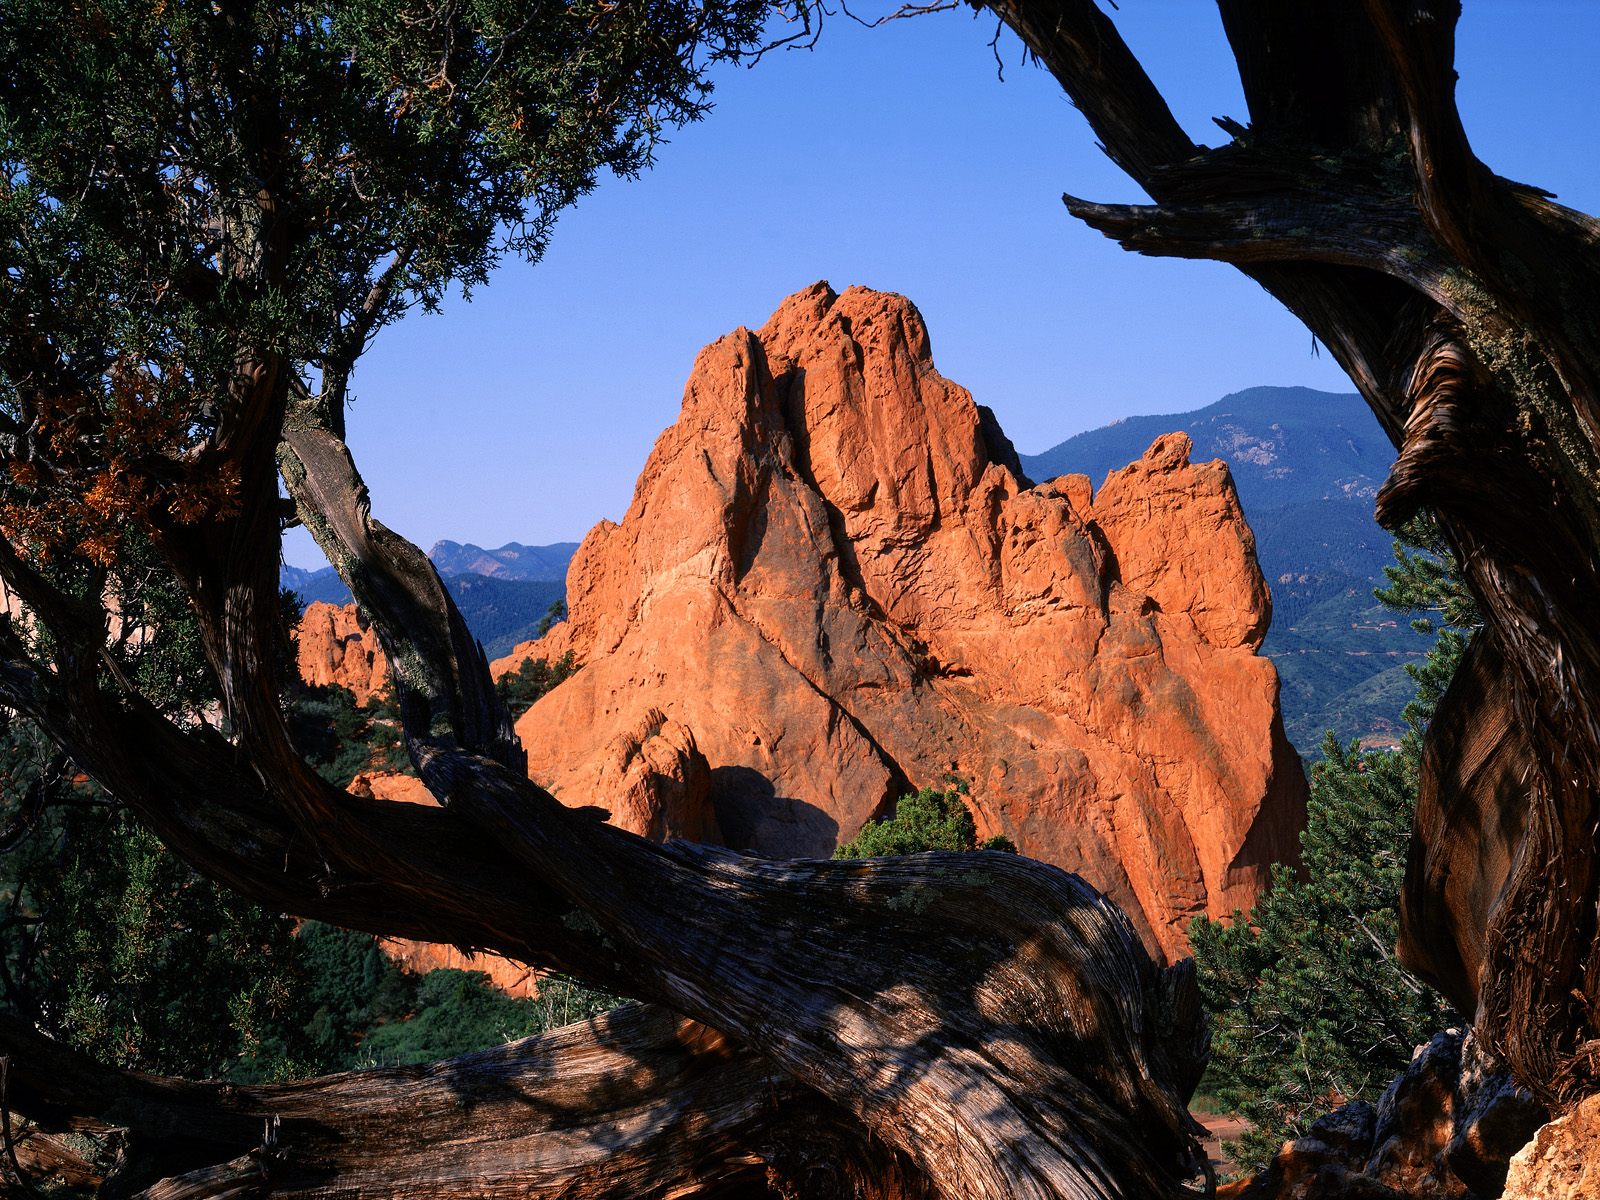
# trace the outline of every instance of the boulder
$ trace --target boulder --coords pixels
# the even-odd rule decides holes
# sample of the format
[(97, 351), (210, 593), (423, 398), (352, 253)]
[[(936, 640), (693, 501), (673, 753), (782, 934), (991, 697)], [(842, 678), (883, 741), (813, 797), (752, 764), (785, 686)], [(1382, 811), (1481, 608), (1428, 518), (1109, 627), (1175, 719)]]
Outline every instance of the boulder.
[(674, 838), (705, 843), (722, 842), (710, 796), (711, 779), (709, 766), (689, 730), (656, 710), (648, 710), (635, 728), (620, 734), (608, 748), (608, 756), (602, 759), (594, 791), (588, 799), (609, 811), (609, 820), (620, 827), (658, 842)]
[(1306, 1136), (1285, 1144), (1266, 1171), (1253, 1179), (1222, 1185), (1217, 1192), (1218, 1200), (1404, 1200), (1403, 1195), (1363, 1175), (1361, 1169), (1371, 1149), (1377, 1124), (1377, 1114), (1372, 1105), (1360, 1101), (1349, 1103), (1315, 1121)]
[(346, 790), (355, 795), (382, 800), (438, 807), (438, 802), (418, 777), (398, 772), (379, 772), (359, 772), (352, 780)]
[(787, 299), (760, 331), (736, 330), (698, 355), (677, 423), (658, 438), (621, 524), (602, 522), (585, 539), (568, 574), (569, 620), (495, 666), (572, 651), (585, 668), (539, 701), (517, 724), (534, 777), (572, 805), (615, 805), (617, 747), (657, 714), (689, 731), (708, 764), (714, 822), (730, 846), (778, 856), (824, 856), (915, 786), (965, 778), (980, 837), (1005, 834), (1025, 853), (1072, 869), (1119, 902), (1158, 956), (1184, 955), (1190, 919), (1250, 908), (1275, 862), (1294, 859), (1306, 801), (1303, 771), (1281, 728), (1274, 666), (1258, 654), (1271, 602), (1226, 464), (1190, 462), (1187, 436), (1168, 435), (1098, 489), (1080, 475), (1031, 485), (993, 415), (934, 369), (927, 330), (913, 304), (898, 295), (818, 284)]
[[(1448, 1029), (1417, 1048), (1407, 1069), (1388, 1086), (1376, 1107), (1361, 1101), (1351, 1102), (1315, 1121), (1305, 1137), (1286, 1143), (1264, 1173), (1218, 1190), (1219, 1200), (1492, 1200), (1506, 1184), (1508, 1164), (1544, 1119), (1544, 1112), (1526, 1091), (1519, 1089), (1471, 1033)], [(1528, 1191), (1524, 1200), (1564, 1200), (1566, 1193)]]
[(359, 706), (389, 686), (389, 666), (375, 636), (367, 630), (354, 604), (338, 606), (323, 602), (316, 602), (307, 606), (295, 631), (299, 674), (311, 686), (341, 686), (352, 692)]
[(1366, 1164), (1366, 1174), (1407, 1195), (1454, 1200), (1478, 1200), (1499, 1195), (1511, 1156), (1528, 1141), (1547, 1114), (1526, 1091), (1515, 1086), (1504, 1070), (1470, 1031), (1446, 1030), (1416, 1050), (1406, 1071), (1389, 1085), (1379, 1103), (1373, 1154)]
[(1539, 1128), (1530, 1142), (1511, 1159), (1502, 1200), (1593, 1200), (1600, 1195), (1600, 1094), (1587, 1098), (1569, 1113)]

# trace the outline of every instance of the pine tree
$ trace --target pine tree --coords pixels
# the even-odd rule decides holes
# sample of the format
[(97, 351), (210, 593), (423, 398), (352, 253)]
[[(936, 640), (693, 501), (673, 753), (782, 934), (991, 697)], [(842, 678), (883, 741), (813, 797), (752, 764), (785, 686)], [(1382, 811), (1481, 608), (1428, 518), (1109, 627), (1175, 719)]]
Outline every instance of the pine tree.
[(1212, 1061), (1205, 1087), (1256, 1126), (1233, 1151), (1239, 1164), (1260, 1169), (1284, 1140), (1301, 1135), (1318, 1116), (1351, 1099), (1375, 1100), (1389, 1080), (1405, 1067), (1415, 1046), (1457, 1019), (1444, 1000), (1404, 969), (1392, 952), (1398, 935), (1397, 906), (1417, 792), (1423, 733), (1479, 619), (1453, 561), (1430, 523), (1419, 519), (1400, 530), (1388, 584), (1375, 594), (1395, 609), (1429, 614), (1413, 621), (1419, 632), (1438, 634), (1423, 663), (1406, 666), (1419, 690), (1403, 713), (1409, 727), (1398, 751), (1364, 750), (1356, 743), (1342, 746), (1330, 731), (1313, 768), (1300, 868), (1276, 867), (1271, 889), (1248, 914), (1236, 913), (1230, 923), (1199, 919), (1190, 930), (1201, 986), (1213, 1020)]

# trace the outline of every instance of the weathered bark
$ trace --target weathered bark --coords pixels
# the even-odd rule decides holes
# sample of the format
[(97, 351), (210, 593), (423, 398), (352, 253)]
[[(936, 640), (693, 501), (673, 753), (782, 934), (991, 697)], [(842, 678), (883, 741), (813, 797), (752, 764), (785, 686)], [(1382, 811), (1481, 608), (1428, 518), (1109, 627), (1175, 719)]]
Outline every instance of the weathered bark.
[[(1150, 193), (1152, 205), (1097, 205), (1067, 197), (1072, 213), (1138, 252), (1231, 261), (1286, 303), (1337, 356), (1401, 451), (1377, 511), (1390, 526), (1422, 507), (1437, 513), (1489, 622), (1472, 669), (1462, 672), (1427, 743), (1428, 800), (1419, 811), (1404, 918), (1412, 962), (1474, 1011), (1479, 1034), (1538, 1096), (1558, 1106), (1600, 1089), (1600, 847), (1595, 839), (1600, 788), (1600, 645), (1592, 615), (1600, 609), (1600, 320), (1595, 221), (1492, 174), (1473, 154), (1454, 105), (1454, 0), (1327, 0), (1286, 6), (1267, 0), (1220, 0), (1250, 110), (1250, 127), (1219, 119), (1234, 142), (1218, 150), (1190, 143), (1105, 16), (1086, 0), (995, 0), (990, 4), (1062, 83), (1117, 161)], [(1471, 885), (1437, 868), (1470, 845), (1496, 848)], [(1521, 771), (1514, 784), (1503, 770), (1481, 786), (1480, 753), (1512, 755)], [(1499, 751), (1477, 719), (1514, 728)], [(1424, 957), (1417, 949), (1443, 938), (1455, 949)]]
[(1487, 926), (1525, 834), (1524, 782), (1532, 771), (1528, 744), (1509, 704), (1503, 682), (1508, 669), (1492, 637), (1479, 637), (1473, 642), (1433, 720), (1434, 737), (1427, 744), (1401, 906), (1403, 917), (1399, 952), (1407, 963), (1433, 981), (1459, 1011), (1471, 1012), (1476, 1003), (1477, 981), (1487, 958)]
[(0, 1050), (24, 1066), (14, 1077), (10, 1104), (45, 1129), (125, 1130), (123, 1164), (108, 1183), (107, 1194), (149, 1197), (277, 1196), (308, 1200), (332, 1197), (590, 1197), (626, 1200), (655, 1195), (709, 1198), (764, 1195), (770, 1175), (799, 1188), (798, 1196), (859, 1195), (874, 1200), (916, 1200), (933, 1194), (906, 1161), (862, 1142), (859, 1125), (768, 1062), (699, 1025), (636, 1005), (547, 1035), (428, 1066), (368, 1070), (286, 1085), (245, 1087), (146, 1077), (104, 1068), (10, 1021), (0, 1021)]

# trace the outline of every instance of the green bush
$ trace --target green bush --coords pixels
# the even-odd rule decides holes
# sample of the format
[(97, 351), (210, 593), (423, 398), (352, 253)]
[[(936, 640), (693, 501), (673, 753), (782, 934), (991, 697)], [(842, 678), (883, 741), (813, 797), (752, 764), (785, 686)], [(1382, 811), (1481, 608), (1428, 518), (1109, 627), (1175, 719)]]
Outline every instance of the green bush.
[(420, 976), (405, 973), (388, 958), (372, 936), (308, 921), (297, 938), (304, 955), (309, 1013), (303, 1039), (315, 1048), (321, 1071), (430, 1062), (539, 1033), (581, 1020), (626, 1002), (624, 998), (598, 992), (558, 975), (542, 980), (537, 998), (512, 998), (497, 990), (483, 973), (443, 968)]
[(1302, 1135), (1316, 1118), (1349, 1099), (1374, 1100), (1409, 1061), (1414, 1047), (1456, 1020), (1446, 1002), (1396, 963), (1392, 950), (1398, 934), (1397, 904), (1416, 793), (1417, 758), (1413, 750), (1391, 753), (1341, 745), (1329, 734), (1322, 759), (1314, 766), (1300, 873), (1281, 866), (1274, 869), (1272, 888), (1247, 916), (1236, 912), (1231, 925), (1200, 918), (1190, 930), (1202, 991), (1213, 1018), (1212, 1064), (1203, 1088), (1255, 1125), (1232, 1155), (1243, 1166), (1260, 1169), (1284, 1140)]
[(483, 973), (442, 968), (428, 973), (418, 981), (413, 1011), (401, 1020), (384, 1023), (371, 1030), (361, 1043), (357, 1056), (358, 1065), (404, 1065), (431, 1062), (533, 1035), (589, 1017), (625, 1002), (621, 998), (587, 990), (570, 980), (548, 980), (542, 986), (538, 999), (511, 998), (494, 988)]
[(0, 732), (0, 805), (9, 819), (31, 822), (27, 832), (0, 862), (0, 929), (0, 1007), (111, 1066), (194, 1077), (274, 1078), (304, 1072), (313, 1058), (298, 1029), (304, 1022), (305, 975), (293, 945), (293, 924), (200, 877), (163, 847), (155, 836), (56, 753), (31, 724), (12, 718)]
[(323, 779), (342, 789), (347, 787), (357, 774), (367, 771), (411, 773), (411, 763), (404, 747), (392, 692), (374, 696), (361, 706), (348, 689), (335, 685), (311, 687), (297, 684), (289, 702), (288, 722), (297, 748)]
[(573, 655), (569, 650), (553, 663), (543, 658), (525, 660), (516, 673), (507, 673), (495, 683), (503, 702), (515, 718), (520, 717), (539, 699), (579, 670)]
[(964, 801), (969, 789), (964, 782), (955, 781), (942, 788), (924, 788), (899, 800), (894, 814), (886, 819), (868, 822), (853, 839), (837, 847), (832, 857), (842, 859), (912, 854), (932, 850), (971, 851), (980, 849), (1015, 852), (1015, 846), (1004, 836), (993, 837), (978, 846), (974, 822)]

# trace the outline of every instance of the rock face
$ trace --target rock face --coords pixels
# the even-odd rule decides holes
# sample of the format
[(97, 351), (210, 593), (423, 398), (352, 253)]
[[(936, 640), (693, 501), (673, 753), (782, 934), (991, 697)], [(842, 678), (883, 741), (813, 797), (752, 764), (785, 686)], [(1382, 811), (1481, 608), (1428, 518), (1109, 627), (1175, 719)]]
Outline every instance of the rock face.
[(346, 790), (358, 796), (394, 802), (409, 803), (438, 808), (437, 800), (418, 777), (397, 772), (369, 772), (363, 771), (354, 777)]
[[(659, 842), (673, 837), (711, 843), (722, 841), (710, 797), (712, 773), (690, 730), (655, 710), (647, 710), (633, 727), (618, 734), (594, 759), (599, 789), (609, 800), (611, 822)], [(351, 689), (360, 704), (388, 685), (388, 667), (374, 634), (360, 625), (355, 604), (338, 607), (319, 603), (308, 606), (298, 629), (300, 671), (307, 684), (337, 684)], [(484, 972), (493, 984), (514, 997), (537, 996), (540, 972), (494, 954), (467, 954), (454, 947), (399, 939), (380, 939), (384, 952), (406, 969), (420, 973), (445, 967)], [(354, 795), (386, 801), (436, 806), (437, 801), (418, 777), (397, 772), (365, 771), (357, 774), (346, 789)], [(497, 663), (496, 678), (505, 668)]]
[(539, 995), (539, 983), (544, 977), (543, 973), (523, 964), (490, 953), (470, 954), (452, 946), (392, 938), (379, 938), (379, 945), (385, 954), (404, 970), (417, 974), (424, 974), (435, 969), (454, 969), (483, 973), (496, 988), (515, 998), (531, 998)]
[(723, 841), (711, 802), (711, 770), (688, 728), (665, 717), (658, 709), (645, 712), (637, 727), (620, 734), (597, 760), (596, 797), (605, 797), (612, 823), (657, 842), (673, 838), (712, 843)]
[(714, 820), (729, 845), (783, 856), (825, 855), (913, 786), (955, 775), (967, 779), (980, 836), (1006, 834), (1026, 853), (1076, 871), (1124, 906), (1155, 952), (1181, 955), (1190, 918), (1250, 907), (1273, 861), (1293, 859), (1304, 814), (1305, 778), (1281, 728), (1274, 667), (1256, 654), (1271, 612), (1249, 533), (1224, 464), (1190, 464), (1186, 436), (1160, 437), (1139, 462), (1109, 476), (1097, 494), (1082, 475), (1030, 486), (994, 417), (933, 368), (927, 332), (916, 309), (901, 296), (818, 284), (787, 299), (761, 331), (735, 330), (698, 355), (678, 423), (658, 438), (621, 525), (603, 522), (586, 537), (568, 574), (569, 620), (508, 660), (573, 651), (584, 669), (541, 700), (517, 725), (535, 777), (568, 802), (627, 811), (612, 771), (618, 743), (659, 715), (690, 731), (708, 763)]
[(1591, 1200), (1600, 1195), (1600, 1096), (1590, 1096), (1567, 1115), (1540, 1128), (1530, 1143), (1511, 1160), (1503, 1200)]
[[(672, 837), (713, 843), (721, 840), (710, 798), (711, 770), (687, 728), (651, 709), (637, 727), (621, 734), (596, 758), (600, 793), (608, 798), (611, 822), (640, 835), (660, 842)], [(543, 972), (491, 953), (468, 954), (455, 947), (395, 938), (379, 939), (385, 953), (408, 971), (421, 973), (445, 967), (485, 973), (494, 986), (514, 997), (536, 997)], [(431, 805), (438, 803), (418, 778), (395, 773), (361, 773), (348, 786), (352, 793), (383, 800)]]
[(365, 704), (374, 694), (389, 686), (389, 667), (375, 637), (361, 625), (355, 604), (340, 606), (319, 602), (307, 606), (296, 629), (298, 664), (302, 680), (314, 686), (343, 686), (352, 692), (358, 705)]

